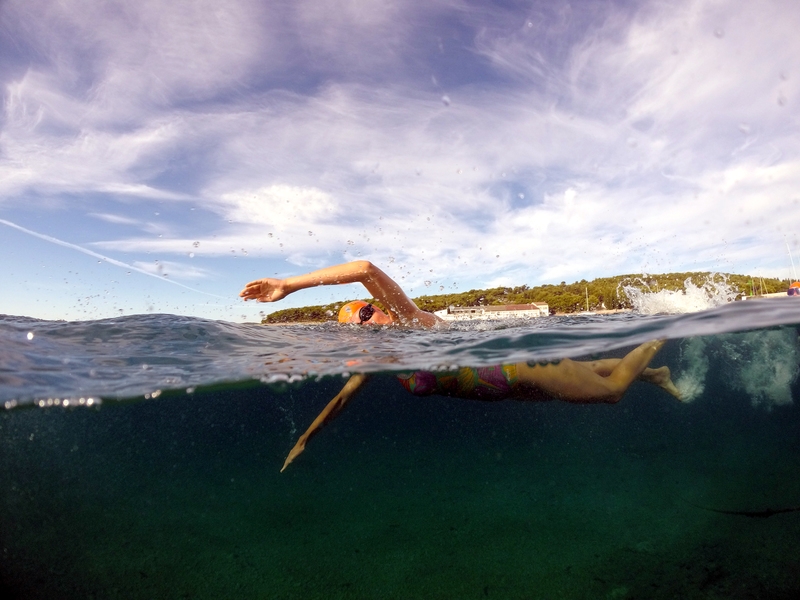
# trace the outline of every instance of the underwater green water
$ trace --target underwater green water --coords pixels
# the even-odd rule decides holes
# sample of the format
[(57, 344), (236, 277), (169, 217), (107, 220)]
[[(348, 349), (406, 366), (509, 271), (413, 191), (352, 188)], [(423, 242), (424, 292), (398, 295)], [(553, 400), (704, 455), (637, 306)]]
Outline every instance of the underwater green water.
[[(661, 391), (638, 381), (619, 404), (598, 406), (514, 402), (484, 403), (436, 397), (418, 398), (406, 395), (391, 375), (376, 377), (340, 418), (314, 439), (303, 456), (283, 474), (278, 470), (297, 436), (342, 385), (339, 376), (301, 383), (280, 391), (265, 386), (172, 396), (89, 409), (37, 408), (0, 413), (0, 523), (4, 598), (795, 598), (800, 590), (800, 511), (758, 518), (712, 512), (701, 507), (741, 511), (800, 506), (800, 413), (795, 404), (755, 409), (750, 395), (729, 387), (730, 372), (712, 363), (700, 398), (683, 405)], [(670, 341), (660, 362), (680, 366), (682, 347)]]

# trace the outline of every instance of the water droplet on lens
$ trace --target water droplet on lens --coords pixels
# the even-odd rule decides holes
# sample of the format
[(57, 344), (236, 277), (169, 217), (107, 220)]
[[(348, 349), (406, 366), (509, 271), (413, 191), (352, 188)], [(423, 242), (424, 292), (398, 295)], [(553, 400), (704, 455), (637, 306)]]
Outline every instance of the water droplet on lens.
[(749, 134), (751, 129), (748, 123), (741, 123), (738, 127), (739, 131), (744, 134)]
[(716, 37), (721, 39), (725, 36), (725, 32), (723, 28), (720, 27), (715, 29), (714, 34)]
[(430, 286), (432, 282), (428, 280), (425, 280), (424, 283), (426, 287), (428, 287)]
[(520, 199), (524, 199), (525, 197), (526, 196), (522, 193), (519, 193), (518, 196)]
[(445, 95), (443, 95), (441, 99), (444, 105), (446, 106), (450, 106), (451, 102), (449, 96)]
[(195, 254), (192, 252), (191, 252), (187, 255), (191, 258), (194, 258)]
[(28, 340), (32, 340), (34, 338), (34, 334), (32, 332), (28, 332), (26, 337), (27, 337)]
[(199, 247), (200, 243), (199, 241), (194, 241), (192, 245), (196, 248)]

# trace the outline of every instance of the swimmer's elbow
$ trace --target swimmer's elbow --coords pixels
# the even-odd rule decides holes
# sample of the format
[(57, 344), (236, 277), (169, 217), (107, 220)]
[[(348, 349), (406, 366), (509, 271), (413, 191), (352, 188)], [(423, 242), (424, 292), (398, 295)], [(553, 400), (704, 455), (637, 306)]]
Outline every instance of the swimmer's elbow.
[(371, 276), (377, 272), (377, 268), (374, 264), (369, 261), (365, 260), (359, 260), (357, 261), (353, 261), (352, 265), (357, 271), (366, 275)]

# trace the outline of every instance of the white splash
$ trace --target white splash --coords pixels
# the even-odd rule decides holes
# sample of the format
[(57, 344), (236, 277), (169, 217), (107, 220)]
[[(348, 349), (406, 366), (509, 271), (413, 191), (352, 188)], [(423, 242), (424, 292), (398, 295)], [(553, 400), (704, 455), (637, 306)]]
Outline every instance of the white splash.
[(800, 367), (800, 350), (797, 334), (793, 328), (722, 335), (721, 351), (722, 358), (728, 363), (723, 367), (727, 370), (725, 380), (732, 389), (745, 392), (749, 397), (752, 405), (770, 409), (776, 406), (792, 404), (793, 400), (791, 387), (797, 378)]
[(705, 282), (700, 286), (695, 285), (689, 277), (683, 282), (684, 289), (676, 291), (668, 290), (653, 290), (644, 279), (639, 278), (629, 283), (620, 285), (621, 290), (631, 302), (634, 311), (643, 314), (679, 314), (697, 312), (726, 304), (734, 300), (739, 293), (728, 281), (724, 275), (716, 274), (710, 274)]
[(681, 394), (681, 400), (686, 403), (693, 401), (702, 395), (705, 389), (705, 382), (709, 367), (709, 360), (707, 350), (707, 342), (705, 338), (688, 338), (681, 343), (681, 356), (680, 360), (681, 366), (680, 375), (674, 382)]
[(753, 406), (770, 410), (775, 407), (793, 404), (792, 386), (800, 373), (800, 342), (794, 328), (725, 334), (714, 337), (685, 339), (681, 343), (680, 375), (675, 381), (684, 402), (690, 402), (702, 396), (705, 390), (706, 378), (711, 366), (723, 372), (719, 382), (726, 389), (746, 394)]

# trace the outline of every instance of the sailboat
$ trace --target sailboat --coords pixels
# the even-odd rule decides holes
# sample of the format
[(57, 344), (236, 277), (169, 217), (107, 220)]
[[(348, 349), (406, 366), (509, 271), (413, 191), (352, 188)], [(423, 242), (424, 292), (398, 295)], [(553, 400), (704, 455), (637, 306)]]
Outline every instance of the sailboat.
[(578, 313), (576, 314), (583, 315), (596, 315), (597, 313), (593, 311), (590, 311), (589, 306), (588, 287), (587, 285), (585, 289), (586, 301), (586, 310)]

